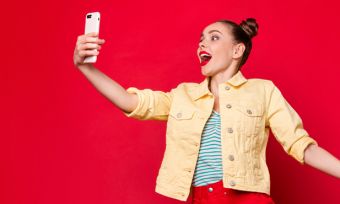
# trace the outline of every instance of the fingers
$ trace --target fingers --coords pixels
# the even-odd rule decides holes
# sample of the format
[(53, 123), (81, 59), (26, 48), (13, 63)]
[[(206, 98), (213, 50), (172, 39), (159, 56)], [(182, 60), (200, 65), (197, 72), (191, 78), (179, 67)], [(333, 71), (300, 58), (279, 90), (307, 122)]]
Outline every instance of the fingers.
[(103, 39), (98, 39), (98, 44), (104, 44), (105, 42), (105, 40)]
[(78, 52), (78, 55), (81, 57), (94, 56), (99, 55), (99, 51), (95, 50), (82, 50)]
[(94, 56), (99, 55), (99, 51), (97, 50), (101, 50), (102, 46), (101, 45), (105, 43), (105, 40), (103, 39), (99, 39), (98, 37), (98, 33), (94, 32), (90, 33), (78, 36), (76, 46), (74, 53), (74, 63), (77, 65), (83, 63), (84, 58), (90, 56)]
[(104, 39), (100, 39), (96, 37), (89, 36), (83, 35), (82, 35), (78, 37), (78, 43), (93, 43), (102, 44), (106, 41)]
[(98, 33), (96, 32), (93, 32), (85, 34), (87, 36), (94, 37), (98, 37)]
[(97, 49), (101, 49), (101, 46), (97, 44), (93, 43), (88, 43), (84, 44), (79, 44), (78, 49), (78, 50), (82, 50)]
[(90, 33), (78, 36), (78, 42), (81, 43), (95, 43), (102, 44), (106, 41), (103, 39), (99, 39), (98, 37), (98, 33), (96, 32), (92, 32)]
[(105, 41), (104, 39), (100, 39), (94, 36), (98, 36), (98, 33), (92, 32), (94, 33), (90, 33), (83, 35), (78, 36), (76, 47), (76, 49), (78, 52), (84, 50), (99, 49), (97, 50), (101, 49), (101, 45), (105, 43)]

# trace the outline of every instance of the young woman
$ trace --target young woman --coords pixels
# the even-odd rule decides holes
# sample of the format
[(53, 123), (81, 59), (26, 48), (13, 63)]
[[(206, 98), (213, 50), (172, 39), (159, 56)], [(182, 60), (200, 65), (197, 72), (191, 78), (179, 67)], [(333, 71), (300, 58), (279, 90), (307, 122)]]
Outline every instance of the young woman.
[(335, 177), (340, 178), (340, 161), (318, 145), (316, 141), (308, 135), (302, 124), (300, 117), (284, 98), (279, 90), (272, 81), (263, 79), (246, 79), (240, 70), (249, 56), (252, 46), (251, 40), (257, 33), (258, 25), (254, 19), (248, 18), (239, 25), (231, 21), (223, 20), (215, 22), (204, 28), (197, 51), (197, 55), (201, 65), (201, 71), (205, 78), (201, 83), (182, 83), (168, 92), (156, 91), (148, 89), (140, 90), (134, 87), (125, 89), (90, 64), (82, 63), (85, 57), (99, 54), (95, 49), (100, 50), (104, 40), (98, 38), (97, 34), (79, 35), (74, 53), (74, 64), (94, 86), (98, 91), (115, 104), (127, 116), (142, 120), (167, 120), (166, 143), (166, 149), (156, 182), (156, 192), (175, 199), (186, 201), (191, 192), (194, 204), (205, 204), (226, 203), (240, 204), (255, 203), (259, 204), (274, 203), (270, 196), (270, 179), (265, 154), (266, 147), (270, 130), (286, 152), (302, 164), (307, 164)]

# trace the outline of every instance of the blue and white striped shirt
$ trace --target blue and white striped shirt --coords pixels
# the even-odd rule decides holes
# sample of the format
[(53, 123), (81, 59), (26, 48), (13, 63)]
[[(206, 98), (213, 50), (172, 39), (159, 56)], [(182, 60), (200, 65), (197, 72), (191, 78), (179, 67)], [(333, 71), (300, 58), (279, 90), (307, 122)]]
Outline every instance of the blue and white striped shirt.
[(193, 180), (192, 185), (195, 186), (202, 186), (217, 182), (223, 178), (222, 162), (221, 149), (220, 116), (217, 112), (213, 110), (211, 115), (206, 124), (203, 131), (201, 140), (201, 144)]

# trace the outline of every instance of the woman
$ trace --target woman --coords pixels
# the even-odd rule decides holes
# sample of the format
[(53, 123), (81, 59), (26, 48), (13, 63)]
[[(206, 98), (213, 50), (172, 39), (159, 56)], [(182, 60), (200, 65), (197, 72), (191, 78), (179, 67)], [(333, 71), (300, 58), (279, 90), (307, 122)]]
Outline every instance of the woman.
[(94, 49), (100, 50), (104, 40), (98, 38), (97, 34), (79, 35), (74, 54), (74, 63), (93, 85), (101, 93), (123, 111), (126, 116), (142, 120), (167, 120), (166, 148), (163, 160), (157, 177), (156, 192), (175, 199), (186, 201), (191, 192), (194, 204), (233, 203), (237, 204), (256, 203), (274, 203), (270, 196), (270, 180), (265, 158), (266, 146), (270, 128), (275, 137), (283, 147), (286, 152), (302, 164), (307, 164), (335, 177), (340, 178), (340, 161), (323, 149), (308, 134), (303, 128), (300, 117), (284, 98), (279, 90), (272, 81), (263, 79), (245, 79), (240, 70), (246, 61), (250, 53), (252, 45), (251, 38), (257, 34), (258, 25), (254, 19), (248, 18), (239, 25), (233, 22), (226, 20), (217, 21), (207, 26), (202, 33), (197, 53), (201, 66), (201, 71), (205, 78), (200, 84), (194, 83), (182, 83), (169, 92), (155, 91), (148, 89), (140, 90), (132, 86), (126, 90), (117, 83), (99, 71), (91, 64), (83, 64), (84, 57), (100, 54)]

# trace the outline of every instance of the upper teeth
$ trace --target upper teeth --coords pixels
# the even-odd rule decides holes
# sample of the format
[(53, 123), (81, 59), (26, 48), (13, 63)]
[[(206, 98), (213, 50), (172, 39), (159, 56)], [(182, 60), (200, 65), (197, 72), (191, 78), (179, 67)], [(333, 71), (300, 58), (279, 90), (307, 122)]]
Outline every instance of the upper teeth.
[(209, 54), (204, 53), (200, 55), (202, 56), (200, 57), (210, 57), (210, 55)]

